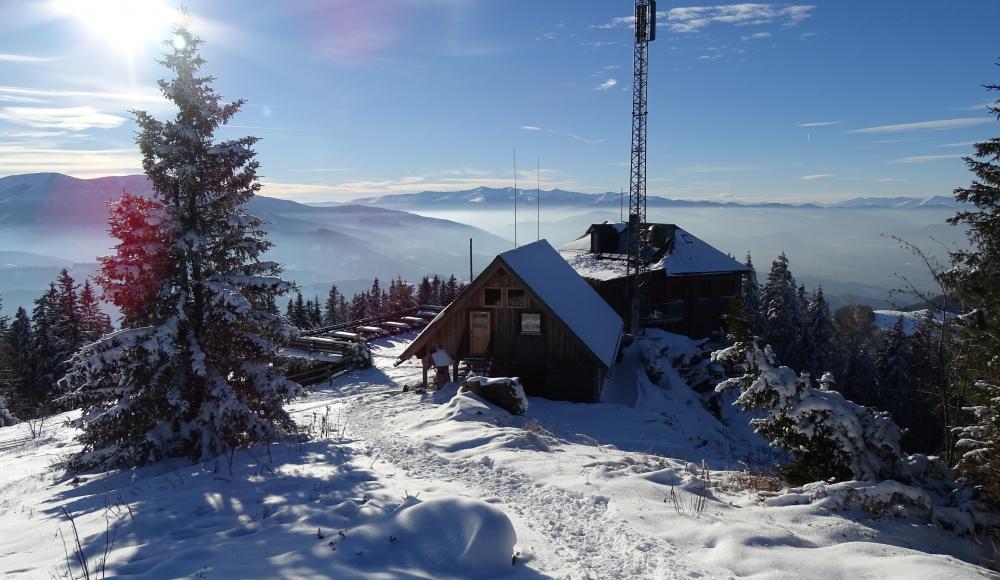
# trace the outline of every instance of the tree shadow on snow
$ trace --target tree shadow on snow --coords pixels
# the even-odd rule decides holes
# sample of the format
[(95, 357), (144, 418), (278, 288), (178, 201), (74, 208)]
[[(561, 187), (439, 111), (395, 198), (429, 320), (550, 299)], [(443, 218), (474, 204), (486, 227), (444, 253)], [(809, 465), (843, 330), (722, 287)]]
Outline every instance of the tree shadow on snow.
[[(369, 459), (342, 441), (323, 440), (303, 443), (289, 442), (238, 450), (232, 456), (195, 464), (182, 460), (170, 460), (137, 469), (102, 473), (87, 473), (68, 478), (73, 487), (57, 495), (43, 511), (59, 520), (74, 577), (81, 577), (81, 566), (75, 554), (73, 528), (63, 512), (63, 507), (76, 519), (82, 549), (93, 578), (104, 576), (97, 571), (107, 552), (107, 575), (123, 577), (357, 577), (377, 572), (396, 578), (427, 578), (429, 571), (397, 566), (363, 554), (380, 552), (352, 537), (352, 529), (368, 523), (386, 521), (399, 506), (414, 499), (392, 496), (366, 466)], [(540, 577), (521, 564), (512, 570), (516, 577)]]

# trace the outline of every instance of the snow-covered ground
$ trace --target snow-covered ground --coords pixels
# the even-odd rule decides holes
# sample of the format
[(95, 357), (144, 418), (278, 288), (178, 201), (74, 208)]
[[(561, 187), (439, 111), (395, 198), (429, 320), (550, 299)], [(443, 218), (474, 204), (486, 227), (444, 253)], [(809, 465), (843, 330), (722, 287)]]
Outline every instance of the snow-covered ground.
[[(92, 578), (107, 576), (154, 578), (483, 578), (975, 578), (994, 577), (982, 564), (993, 549), (921, 521), (879, 518), (860, 512), (832, 511), (814, 504), (780, 506), (748, 487), (743, 466), (766, 460), (769, 452), (738, 422), (719, 423), (672, 366), (655, 385), (641, 371), (642, 342), (632, 347), (615, 370), (603, 404), (585, 405), (531, 398), (527, 414), (516, 418), (453, 385), (426, 395), (402, 390), (420, 381), (418, 364), (391, 365), (413, 335), (374, 343), (375, 368), (343, 374), (290, 407), (297, 421), (314, 436), (306, 442), (287, 441), (245, 450), (203, 464), (174, 459), (138, 469), (66, 476), (53, 465), (76, 448), (67, 414), (48, 419), (40, 436), (32, 439), (28, 423), (0, 430), (0, 577), (26, 578), (83, 577), (68, 513), (74, 518)], [(675, 355), (695, 351), (691, 341), (662, 335), (657, 346)]]
[(898, 321), (901, 317), (903, 320), (903, 332), (908, 336), (913, 335), (922, 323), (930, 318), (930, 314), (928, 310), (911, 311), (885, 310), (875, 310), (875, 323), (880, 330), (886, 331), (892, 328)]

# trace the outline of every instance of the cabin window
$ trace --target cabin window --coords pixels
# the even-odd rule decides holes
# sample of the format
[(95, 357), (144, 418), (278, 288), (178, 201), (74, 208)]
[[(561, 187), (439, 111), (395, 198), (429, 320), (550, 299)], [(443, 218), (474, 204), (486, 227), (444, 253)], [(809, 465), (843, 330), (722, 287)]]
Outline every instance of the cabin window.
[(523, 289), (515, 288), (507, 288), (507, 306), (511, 308), (527, 308), (527, 298), (526, 293)]
[(484, 288), (483, 303), (485, 307), (499, 307), (503, 306), (503, 290), (500, 288)]
[(528, 312), (520, 314), (520, 333), (523, 335), (532, 335), (536, 336), (541, 335), (541, 313), (526, 313)]

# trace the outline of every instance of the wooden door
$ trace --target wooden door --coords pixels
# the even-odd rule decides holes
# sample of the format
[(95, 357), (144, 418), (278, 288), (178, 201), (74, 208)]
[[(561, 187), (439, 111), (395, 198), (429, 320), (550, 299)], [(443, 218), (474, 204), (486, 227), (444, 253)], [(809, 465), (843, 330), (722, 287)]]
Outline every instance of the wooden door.
[(476, 357), (485, 356), (489, 345), (491, 333), (491, 316), (489, 311), (470, 311), (469, 338), (470, 351), (468, 355)]

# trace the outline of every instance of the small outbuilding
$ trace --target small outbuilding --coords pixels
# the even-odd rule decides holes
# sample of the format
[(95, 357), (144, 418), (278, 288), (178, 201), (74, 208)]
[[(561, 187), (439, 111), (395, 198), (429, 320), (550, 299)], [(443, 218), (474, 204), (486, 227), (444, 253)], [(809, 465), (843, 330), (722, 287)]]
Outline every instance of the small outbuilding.
[(622, 318), (577, 273), (545, 239), (499, 255), (426, 327), (398, 358), (397, 365), (415, 356), (423, 362), (425, 386), (429, 369), (437, 368), (445, 353), (453, 363), (455, 376), (461, 363), (496, 376), (518, 376), (528, 395), (581, 402), (593, 402), (600, 399), (600, 393), (621, 348), (623, 328)]
[[(724, 323), (723, 317), (729, 310), (730, 300), (740, 292), (742, 279), (749, 271), (748, 267), (685, 230), (673, 224), (647, 223), (647, 244), (641, 249), (649, 265), (648, 317), (643, 325), (659, 327), (695, 338), (704, 338), (721, 329)], [(558, 249), (566, 261), (623, 317), (629, 314), (629, 301), (626, 266), (630, 235), (629, 223), (618, 222), (591, 225), (582, 237)]]

